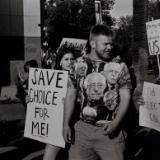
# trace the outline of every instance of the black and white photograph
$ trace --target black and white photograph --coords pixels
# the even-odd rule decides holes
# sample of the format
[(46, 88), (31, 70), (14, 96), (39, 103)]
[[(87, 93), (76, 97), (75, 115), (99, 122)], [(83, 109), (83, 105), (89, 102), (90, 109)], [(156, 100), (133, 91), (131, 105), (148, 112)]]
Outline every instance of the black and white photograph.
[(160, 160), (160, 154), (160, 41), (160, 0), (0, 0), (0, 42), (1, 54), (0, 63), (1, 72), (0, 81), (0, 160)]

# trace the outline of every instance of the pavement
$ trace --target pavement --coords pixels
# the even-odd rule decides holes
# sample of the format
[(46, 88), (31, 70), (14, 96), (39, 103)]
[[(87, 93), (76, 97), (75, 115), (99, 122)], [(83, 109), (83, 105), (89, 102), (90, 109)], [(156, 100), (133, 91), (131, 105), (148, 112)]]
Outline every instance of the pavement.
[[(43, 151), (45, 146), (46, 145), (42, 143), (37, 141), (25, 138), (24, 137), (23, 135), (24, 133), (25, 115), (25, 111), (24, 106), (20, 103), (0, 103), (0, 160), (12, 160), (10, 159), (18, 160), (22, 160), (26, 157), (29, 157), (26, 160), (37, 158), (42, 159)], [(31, 154), (33, 156), (28, 156)], [(39, 155), (37, 154), (38, 152), (39, 154)]]

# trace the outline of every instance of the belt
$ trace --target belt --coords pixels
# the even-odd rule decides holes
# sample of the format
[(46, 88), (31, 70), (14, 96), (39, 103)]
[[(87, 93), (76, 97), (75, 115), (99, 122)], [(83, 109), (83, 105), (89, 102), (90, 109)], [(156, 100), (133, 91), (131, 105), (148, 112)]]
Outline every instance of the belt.
[[(110, 120), (102, 120), (92, 121), (88, 121), (82, 118), (80, 119), (85, 123), (86, 123), (97, 126), (98, 127), (103, 127), (106, 123), (110, 123), (112, 121)], [(97, 122), (99, 123), (96, 123)]]
[(96, 121), (90, 121), (83, 118), (79, 118), (84, 122), (90, 124), (95, 125)]

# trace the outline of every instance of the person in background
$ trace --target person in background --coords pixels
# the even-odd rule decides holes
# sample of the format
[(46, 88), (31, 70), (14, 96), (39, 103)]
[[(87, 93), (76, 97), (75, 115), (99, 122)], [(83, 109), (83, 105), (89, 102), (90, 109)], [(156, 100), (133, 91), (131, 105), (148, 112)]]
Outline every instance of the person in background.
[(28, 93), (28, 83), (29, 73), (29, 69), (30, 67), (37, 68), (38, 66), (38, 62), (36, 60), (32, 59), (33, 60), (26, 61), (24, 65), (23, 71), (18, 73), (16, 76), (15, 81), (15, 83), (17, 87), (17, 92), (16, 97), (20, 99), (25, 107), (26, 110), (27, 103), (26, 105), (26, 101), (25, 99)]
[[(137, 149), (135, 153), (135, 158), (139, 160), (159, 160), (160, 156), (159, 150), (160, 146), (160, 135), (159, 131), (156, 130), (151, 128), (139, 126), (139, 127), (133, 138), (133, 142), (131, 145), (136, 149)], [(139, 110), (140, 106), (141, 106), (145, 105), (144, 96), (143, 98), (142, 92), (142, 88), (136, 88), (136, 89), (133, 95), (133, 101), (139, 115)], [(155, 82), (155, 84), (160, 85), (160, 82), (158, 78), (157, 78)]]
[[(66, 143), (71, 143), (71, 147), (69, 151), (69, 160), (95, 160), (99, 159), (104, 160), (108, 159), (111, 160), (124, 160), (125, 144), (125, 136), (122, 128), (122, 124), (128, 109), (130, 100), (131, 85), (130, 76), (127, 67), (124, 63), (120, 61), (119, 56), (112, 52), (113, 46), (113, 40), (114, 34), (112, 30), (108, 27), (104, 25), (96, 25), (91, 29), (89, 39), (89, 43), (91, 47), (90, 54), (79, 58), (77, 63), (75, 63), (75, 79), (72, 80), (68, 86), (67, 93), (65, 101), (64, 116), (63, 129), (63, 135)], [(105, 64), (110, 62), (118, 62), (121, 64), (120, 73), (117, 80), (114, 78), (112, 78), (118, 88), (119, 96), (119, 105), (112, 109), (115, 110), (116, 107), (116, 115), (108, 119), (107, 116), (109, 112), (104, 115), (103, 113), (107, 101), (107, 97), (105, 97), (105, 93), (108, 91), (107, 84), (107, 78), (103, 74), (104, 68), (106, 72)], [(72, 114), (74, 113), (75, 103), (79, 98), (81, 105), (80, 120), (75, 123), (74, 128), (75, 134), (73, 137), (71, 126), (71, 122)], [(99, 78), (95, 78), (95, 75), (99, 76)], [(111, 74), (115, 74), (114, 72)]]
[[(53, 69), (59, 70), (63, 70), (68, 71), (69, 75), (72, 76), (72, 71), (74, 62), (76, 58), (74, 51), (74, 48), (73, 47), (69, 47), (65, 45), (62, 45), (57, 54), (55, 68)], [(60, 147), (49, 144), (46, 144), (45, 152), (44, 153), (43, 160), (56, 160), (58, 154), (61, 149)]]

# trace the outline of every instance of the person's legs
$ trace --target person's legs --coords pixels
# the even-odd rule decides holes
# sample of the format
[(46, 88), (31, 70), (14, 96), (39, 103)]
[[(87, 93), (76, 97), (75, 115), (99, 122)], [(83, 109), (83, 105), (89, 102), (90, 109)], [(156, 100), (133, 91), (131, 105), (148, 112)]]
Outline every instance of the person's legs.
[(75, 140), (74, 144), (72, 144), (70, 149), (69, 152), (69, 160), (97, 160), (98, 158), (93, 149), (92, 132), (93, 134), (92, 126), (89, 124), (87, 124), (81, 121), (78, 121), (75, 126)]
[(48, 144), (46, 144), (45, 150), (43, 158), (43, 160), (56, 160), (57, 155), (61, 148), (60, 147)]
[(100, 132), (96, 134), (96, 138), (97, 140), (94, 146), (94, 148), (96, 152), (99, 156), (101, 160), (124, 160), (125, 143), (125, 138), (122, 132), (118, 133), (120, 134), (113, 138), (111, 138), (108, 136), (103, 135), (103, 131), (101, 127), (101, 131), (97, 131)]

